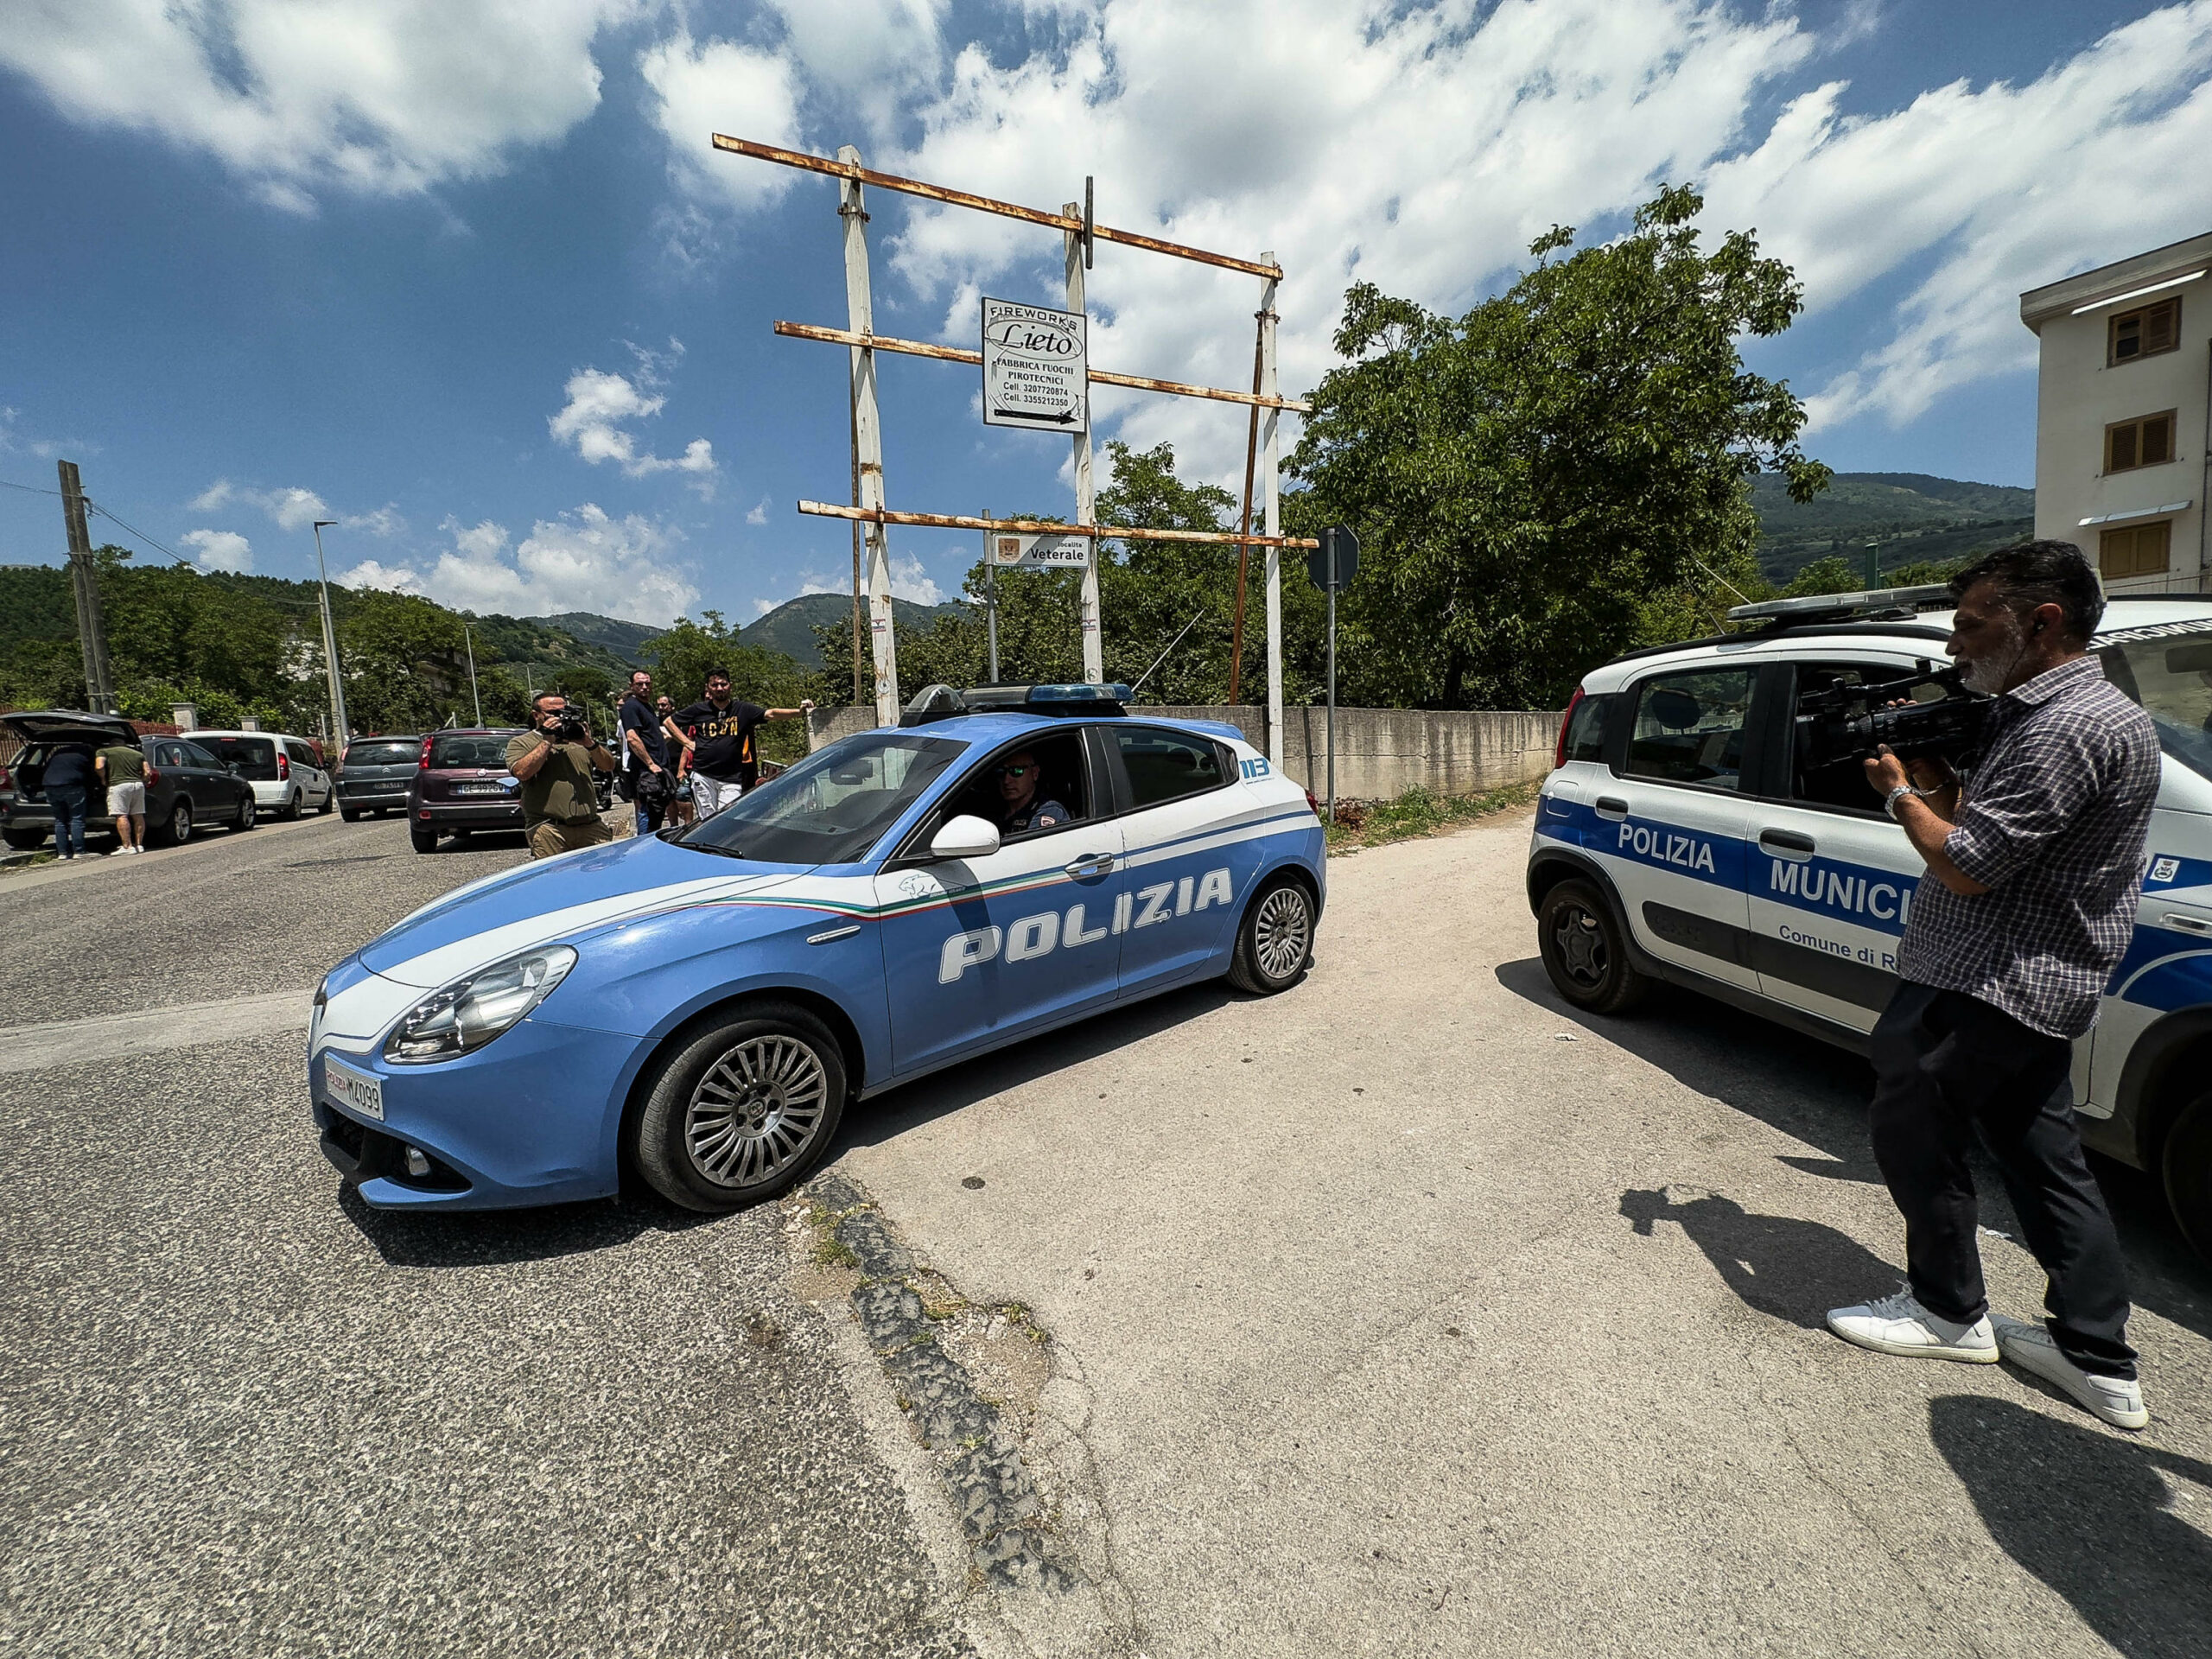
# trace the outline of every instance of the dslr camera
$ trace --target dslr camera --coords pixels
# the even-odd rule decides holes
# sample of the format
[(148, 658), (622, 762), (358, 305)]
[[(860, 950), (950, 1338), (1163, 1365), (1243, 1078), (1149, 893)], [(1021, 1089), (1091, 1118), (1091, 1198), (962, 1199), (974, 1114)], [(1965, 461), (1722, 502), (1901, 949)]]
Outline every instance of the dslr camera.
[(1937, 670), (1923, 664), (1923, 672), (1889, 681), (1859, 684), (1836, 684), (1801, 696), (1796, 715), (1797, 751), (1808, 770), (1847, 760), (1872, 758), (1885, 745), (1900, 759), (1938, 758), (1958, 768), (1970, 765), (1978, 754), (1992, 699), (1967, 691), (1955, 668)]

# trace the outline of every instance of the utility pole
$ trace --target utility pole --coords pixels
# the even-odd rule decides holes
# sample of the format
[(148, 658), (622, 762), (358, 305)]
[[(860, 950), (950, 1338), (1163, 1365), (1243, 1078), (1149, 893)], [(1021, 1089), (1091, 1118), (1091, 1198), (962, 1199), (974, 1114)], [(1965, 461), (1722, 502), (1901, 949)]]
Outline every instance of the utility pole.
[[(1099, 538), (1088, 537), (1089, 556), (1082, 573), (1079, 601), (1084, 678), (1090, 683), (1103, 683), (1103, 650), (1100, 629)], [(1072, 435), (1077, 525), (1095, 525), (1092, 453), (1085, 386), (1085, 418), (1082, 429)], [(1084, 273), (1090, 250), (1089, 238), (1083, 232), (1065, 232), (1067, 311), (1086, 316), (1085, 340), (1088, 337)], [(1084, 204), (1071, 201), (1064, 204), (1063, 213), (1071, 216), (1084, 213)]]
[[(1265, 607), (1268, 642), (1268, 721), (1269, 760), (1277, 771), (1283, 766), (1283, 672), (1281, 633), (1281, 546), (1268, 546), (1265, 563)], [(1270, 405), (1263, 416), (1262, 447), (1264, 456), (1263, 534), (1271, 539), (1281, 536), (1279, 485), (1280, 474), (1278, 430), (1280, 409)], [(1276, 278), (1264, 281), (1260, 313), (1261, 394), (1271, 399), (1278, 397)], [(1262, 254), (1261, 263), (1273, 265), (1272, 251)]]
[[(1228, 701), (1233, 706), (1239, 701), (1249, 544), (1239, 543), (1235, 594)], [(1261, 409), (1255, 403), (1249, 412), (1240, 537), (1250, 534)], [(1253, 387), (1255, 397), (1261, 394), (1268, 305), (1263, 303), (1262, 312), (1256, 316)]]
[[(998, 636), (995, 597), (995, 560), (992, 548), (993, 533), (987, 531), (984, 534), (988, 645), (988, 683), (994, 685), (1000, 683)], [(988, 509), (985, 507), (982, 516), (988, 519), (990, 516)]]
[[(895, 726), (899, 718), (899, 692), (887, 529), (880, 518), (866, 524), (867, 569), (874, 696), (880, 727)], [(852, 423), (860, 506), (880, 512), (886, 503), (874, 348), (866, 346), (852, 349)], [(849, 175), (842, 181), (840, 205), (850, 332), (864, 336), (873, 336), (872, 297), (865, 229), (868, 219), (861, 181)], [(857, 168), (862, 160), (857, 148), (848, 145), (838, 149), (837, 159)]]
[(467, 624), (464, 622), (464, 633), (472, 690), (472, 696), (476, 726), (480, 729), (483, 725), (476, 670), (473, 655), (473, 638)]
[(317, 555), (321, 624), (333, 715), (334, 741), (341, 749), (351, 734), (343, 696), (342, 682), (336, 645), (320, 531), (337, 521), (314, 521), (313, 528)]
[[(860, 521), (855, 520), (851, 526), (852, 549), (852, 702), (857, 705), (863, 698), (862, 642), (865, 632), (862, 531)], [(851, 416), (851, 502), (855, 508), (861, 505), (856, 398), (849, 406)], [(856, 347), (850, 353), (852, 384), (856, 387), (860, 378), (860, 350)]]
[(58, 464), (87, 702), (90, 712), (109, 714), (117, 712), (105, 641), (104, 626), (88, 530), (86, 508), (77, 464), (63, 459)]

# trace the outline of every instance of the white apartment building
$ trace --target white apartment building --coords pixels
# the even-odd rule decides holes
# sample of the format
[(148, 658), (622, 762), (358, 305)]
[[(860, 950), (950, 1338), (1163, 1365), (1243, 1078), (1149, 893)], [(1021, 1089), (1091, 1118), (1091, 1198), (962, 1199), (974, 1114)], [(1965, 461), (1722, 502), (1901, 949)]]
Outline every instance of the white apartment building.
[(2212, 429), (2212, 232), (2024, 293), (2020, 316), (2040, 340), (2036, 474), (2036, 534), (2076, 543), (2097, 563), (2109, 592), (2212, 592), (2207, 541), (2208, 430)]

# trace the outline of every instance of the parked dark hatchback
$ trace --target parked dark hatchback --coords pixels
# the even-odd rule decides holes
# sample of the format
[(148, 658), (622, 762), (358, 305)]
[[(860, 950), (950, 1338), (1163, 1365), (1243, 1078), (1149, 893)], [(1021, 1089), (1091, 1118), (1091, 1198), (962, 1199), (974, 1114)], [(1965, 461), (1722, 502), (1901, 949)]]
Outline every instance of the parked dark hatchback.
[[(220, 823), (251, 830), (257, 821), (253, 787), (185, 736), (140, 736), (127, 719), (74, 710), (52, 710), (0, 715), (0, 723), (24, 746), (18, 758), (0, 774), (0, 837), (11, 848), (24, 851), (41, 846), (52, 833), (53, 814), (41, 790), (45, 760), (57, 744), (77, 741), (96, 748), (122, 742), (137, 746), (148, 762), (146, 821), (149, 839), (181, 844), (198, 829)], [(112, 834), (112, 817), (98, 795), (87, 804), (86, 831)]]
[(350, 823), (369, 813), (381, 817), (387, 810), (406, 810), (410, 785), (421, 766), (423, 738), (415, 734), (383, 735), (354, 738), (345, 748), (337, 770), (336, 795), (342, 817)]
[(439, 730), (423, 740), (406, 800), (412, 847), (418, 854), (434, 851), (442, 835), (464, 836), (474, 831), (520, 831), (524, 825), (518, 781), (505, 766), (506, 747), (524, 728)]

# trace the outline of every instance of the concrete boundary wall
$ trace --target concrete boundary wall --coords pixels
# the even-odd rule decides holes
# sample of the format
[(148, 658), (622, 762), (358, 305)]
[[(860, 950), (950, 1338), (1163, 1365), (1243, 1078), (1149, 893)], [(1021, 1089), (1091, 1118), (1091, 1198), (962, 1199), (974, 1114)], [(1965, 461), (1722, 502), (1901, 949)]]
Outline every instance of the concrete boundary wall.
[[(1560, 715), (1546, 711), (1450, 711), (1339, 708), (1337, 712), (1337, 785), (1339, 798), (1388, 800), (1419, 785), (1447, 796), (1475, 794), (1543, 777), (1551, 768)], [(1324, 708), (1294, 706), (1285, 709), (1284, 771), (1318, 795), (1326, 788), (1326, 711)], [(1262, 753), (1268, 749), (1265, 709), (1262, 705), (1141, 706), (1132, 713), (1174, 719), (1204, 719), (1233, 725)], [(876, 725), (871, 705), (816, 710), (809, 718), (811, 748)]]

